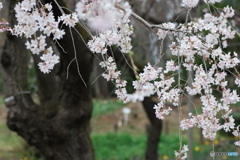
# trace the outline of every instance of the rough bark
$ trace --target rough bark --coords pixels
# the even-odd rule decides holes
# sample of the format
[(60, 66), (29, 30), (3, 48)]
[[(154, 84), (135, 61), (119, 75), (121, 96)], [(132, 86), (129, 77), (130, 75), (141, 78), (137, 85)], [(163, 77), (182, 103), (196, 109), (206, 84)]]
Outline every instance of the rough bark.
[[(33, 102), (31, 95), (27, 92), (27, 75), (29, 59), (28, 53), (24, 47), (25, 40), (20, 38), (9, 36), (11, 35), (2, 36), (3, 39), (0, 48), (1, 73), (3, 78), (4, 86), (4, 95), (14, 95), (15, 102), (9, 106), (8, 111), (7, 124), (9, 128), (17, 133), (21, 136), (31, 145), (35, 146), (45, 158), (47, 160), (93, 160), (93, 152), (91, 142), (89, 135), (90, 131), (89, 122), (92, 110), (91, 93), (90, 95), (89, 79), (92, 68), (92, 55), (78, 35), (76, 31), (72, 31), (73, 37), (69, 36), (69, 29), (65, 27), (66, 35), (59, 43), (68, 53), (61, 53), (60, 67), (58, 71), (54, 71), (48, 76), (37, 71), (38, 84), (41, 104), (37, 105)], [(9, 13), (8, 20), (14, 19), (13, 14), (14, 0), (4, 0), (5, 12)], [(78, 62), (77, 66), (75, 61), (71, 64), (67, 72), (67, 67), (75, 56), (73, 48), (72, 37), (76, 45), (77, 56)], [(89, 37), (81, 26), (77, 26), (78, 31), (82, 33), (83, 37), (87, 39)], [(78, 66), (82, 76), (87, 86), (86, 87), (79, 75), (77, 68)], [(54, 9), (55, 15), (60, 14), (55, 5)], [(68, 73), (69, 77), (66, 78)], [(53, 3), (53, 1), (48, 1)], [(35, 62), (37, 61), (36, 57)]]

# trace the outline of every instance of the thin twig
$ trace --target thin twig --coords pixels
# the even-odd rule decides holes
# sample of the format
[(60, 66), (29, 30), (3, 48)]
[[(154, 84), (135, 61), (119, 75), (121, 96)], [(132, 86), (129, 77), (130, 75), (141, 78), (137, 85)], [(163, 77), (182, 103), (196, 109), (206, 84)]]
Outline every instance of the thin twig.
[(83, 84), (84, 82), (85, 87), (87, 87), (87, 86), (80, 72), (80, 70), (77, 57), (76, 49), (74, 40), (71, 28), (69, 27), (71, 37), (73, 44), (74, 53), (77, 67), (77, 70), (81, 79), (82, 79)]

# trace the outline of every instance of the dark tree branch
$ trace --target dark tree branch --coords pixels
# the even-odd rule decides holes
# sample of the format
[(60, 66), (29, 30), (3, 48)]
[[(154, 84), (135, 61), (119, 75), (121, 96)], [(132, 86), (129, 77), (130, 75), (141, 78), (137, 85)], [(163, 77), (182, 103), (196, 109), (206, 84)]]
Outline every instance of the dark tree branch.
[[(18, 38), (10, 36), (5, 37), (5, 43), (1, 45), (1, 50), (0, 54), (1, 62), (1, 72), (4, 83), (4, 91), (5, 95), (14, 95), (15, 103), (9, 106), (7, 123), (10, 129), (16, 132), (26, 140), (31, 145), (35, 146), (45, 158), (47, 160), (93, 160), (93, 152), (90, 137), (89, 138), (90, 130), (89, 123), (92, 110), (91, 93), (90, 95), (89, 79), (92, 68), (92, 64), (93, 57), (91, 53), (85, 45), (82, 39), (74, 29), (71, 37), (69, 27), (63, 26), (66, 34), (63, 39), (58, 42), (65, 49), (67, 53), (60, 53), (60, 68), (58, 72), (54, 71), (49, 75), (44, 75), (37, 70), (37, 74), (40, 98), (42, 103), (38, 107), (33, 101), (30, 94), (23, 94), (27, 89), (28, 69), (29, 57), (28, 52), (24, 47), (25, 39)], [(92, 38), (88, 33), (81, 25), (75, 27), (85, 40)], [(5, 12), (12, 11), (15, 4), (14, 0), (9, 1), (5, 0), (3, 5), (11, 8), (6, 8)], [(60, 15), (60, 11), (52, 0), (48, 0), (53, 4), (53, 11), (56, 17)], [(67, 70), (69, 64), (75, 57), (78, 61), (71, 64), (69, 70)], [(8, 20), (13, 19), (14, 12), (10, 12)], [(84, 81), (87, 85), (87, 88), (80, 77), (78, 68)], [(63, 1), (58, 0), (58, 4), (64, 5)], [(76, 45), (73, 50), (73, 40)], [(35, 64), (39, 61), (36, 57)], [(70, 76), (66, 79), (68, 73)], [(57, 78), (61, 81), (56, 81)], [(60, 84), (55, 84), (57, 82)]]

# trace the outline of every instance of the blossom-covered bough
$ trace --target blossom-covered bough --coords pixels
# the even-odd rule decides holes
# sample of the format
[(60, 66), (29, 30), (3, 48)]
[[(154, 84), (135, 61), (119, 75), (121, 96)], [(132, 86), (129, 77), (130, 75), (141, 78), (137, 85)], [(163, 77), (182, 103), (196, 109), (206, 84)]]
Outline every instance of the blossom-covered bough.
[[(64, 36), (65, 32), (61, 27), (63, 25), (73, 28), (78, 23), (84, 21), (89, 27), (88, 32), (93, 31), (97, 33), (86, 44), (93, 53), (102, 55), (100, 66), (106, 70), (102, 75), (107, 81), (111, 81), (115, 84), (116, 88), (115, 92), (118, 98), (126, 103), (131, 102), (141, 101), (146, 97), (153, 95), (157, 95), (159, 102), (154, 107), (157, 118), (162, 119), (171, 112), (172, 108), (167, 106), (165, 102), (169, 102), (180, 109), (180, 104), (181, 96), (186, 95), (199, 95), (202, 103), (202, 113), (195, 112), (198, 114), (189, 113), (188, 117), (184, 117), (179, 113), (181, 119), (180, 124), (180, 130), (186, 130), (193, 127), (201, 128), (203, 136), (211, 140), (214, 140), (218, 131), (222, 129), (227, 132), (231, 132), (234, 136), (239, 137), (239, 126), (235, 125), (232, 115), (231, 105), (240, 101), (240, 98), (236, 90), (228, 89), (228, 82), (225, 77), (231, 73), (229, 69), (235, 69), (235, 83), (239, 88), (240, 84), (240, 75), (235, 67), (240, 63), (237, 53), (233, 52), (226, 53), (224, 49), (228, 47), (228, 40), (234, 38), (236, 33), (228, 20), (234, 16), (234, 11), (231, 7), (227, 6), (221, 9), (215, 7), (214, 4), (222, 0), (203, 0), (209, 8), (202, 18), (191, 19), (188, 13), (184, 24), (169, 22), (157, 25), (152, 25), (134, 13), (133, 13), (129, 4), (122, 0), (80, 0), (76, 6), (76, 10), (71, 12), (71, 14), (65, 14), (62, 7), (57, 4), (62, 13), (57, 19), (53, 16), (51, 4), (43, 4), (37, 0), (25, 0), (15, 5), (16, 16), (18, 24), (12, 28), (8, 27), (8, 23), (3, 20), (0, 23), (0, 31), (10, 31), (13, 35), (20, 36), (24, 36), (29, 39), (26, 43), (26, 47), (34, 54), (39, 55), (42, 61), (38, 65), (40, 70), (44, 73), (49, 73), (59, 61), (58, 55), (54, 54), (51, 46), (47, 46), (46, 37), (51, 35), (56, 43)], [(114, 45), (118, 47), (122, 53), (128, 53), (131, 49), (131, 36), (134, 31), (130, 19), (131, 16), (149, 30), (155, 33), (161, 42), (167, 37), (171, 38), (170, 53), (174, 59), (167, 61), (165, 67), (158, 67), (156, 65), (148, 63), (144, 68), (142, 73), (136, 75), (136, 80), (132, 84), (135, 90), (133, 93), (127, 93), (126, 86), (127, 81), (121, 78), (121, 72), (117, 68), (114, 57), (107, 53), (109, 48)], [(180, 86), (181, 76), (180, 68), (183, 67), (195, 75), (186, 81), (186, 87)], [(183, 7), (187, 7), (188, 12), (199, 4), (199, 0), (182, 0)], [(180, 151), (174, 153), (178, 159), (186, 159), (188, 149), (186, 145), (180, 145)], [(212, 93), (216, 90), (222, 94), (220, 100)], [(177, 86), (175, 80), (174, 75), (178, 75)], [(224, 123), (220, 125), (220, 119), (225, 119)], [(240, 146), (240, 141), (236, 141), (235, 145)], [(197, 59), (202, 61), (197, 63)]]

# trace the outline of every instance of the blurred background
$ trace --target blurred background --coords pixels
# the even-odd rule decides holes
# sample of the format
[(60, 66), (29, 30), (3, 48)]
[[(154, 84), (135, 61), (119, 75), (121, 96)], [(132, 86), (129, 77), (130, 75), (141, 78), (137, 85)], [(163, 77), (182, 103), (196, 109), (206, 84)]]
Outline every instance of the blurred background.
[[(179, 129), (178, 112), (177, 108), (172, 107), (173, 109), (172, 113), (166, 117), (164, 121), (157, 120), (154, 116), (153, 104), (157, 103), (157, 97), (153, 96), (144, 100), (143, 102), (124, 104), (115, 97), (115, 88), (113, 84), (105, 81), (100, 75), (104, 72), (98, 65), (99, 62), (96, 58), (93, 63), (93, 70), (90, 76), (90, 83), (93, 105), (92, 117), (90, 121), (91, 138), (94, 150), (95, 160), (141, 160), (145, 159), (152, 160), (174, 160), (174, 150), (179, 150)], [(127, 91), (133, 92), (133, 88), (130, 85), (135, 78), (133, 73), (127, 64), (125, 60), (133, 59), (138, 72), (142, 72), (143, 66), (149, 62), (158, 66), (164, 66), (165, 61), (173, 57), (169, 54), (168, 47), (170, 40), (159, 41), (154, 34), (145, 29), (143, 25), (137, 22), (132, 19), (135, 32), (132, 38), (133, 49), (131, 54), (125, 56), (121, 54), (115, 54), (119, 68), (122, 72), (122, 77), (128, 81)], [(0, 77), (0, 160), (43, 160), (42, 156), (35, 148), (31, 146), (23, 139), (14, 132), (10, 131), (6, 124), (7, 120), (8, 110), (4, 104), (4, 91), (3, 73)], [(181, 6), (181, 1), (177, 0), (157, 1), (159, 0), (129, 0), (135, 12), (148, 21), (153, 24), (157, 24), (170, 21), (174, 21), (177, 23), (181, 23), (185, 21), (184, 16), (186, 12)], [(238, 139), (230, 134), (222, 132), (219, 134), (214, 142), (204, 139), (201, 134), (201, 129), (195, 128), (190, 132), (182, 132), (183, 144), (189, 144), (191, 153), (190, 160), (206, 160), (211, 159), (210, 154), (213, 143), (217, 152), (238, 152), (240, 155), (240, 150), (232, 144)], [(36, 103), (40, 103), (41, 97), (39, 98), (40, 89), (39, 89), (37, 72), (34, 64), (34, 57), (30, 57), (28, 62), (27, 89), (31, 92), (31, 96)], [(224, 0), (217, 6), (220, 7), (230, 5), (235, 9), (236, 15), (231, 22), (239, 31), (240, 21), (240, 0), (234, 0), (230, 1)], [(240, 52), (240, 40), (239, 37), (229, 43), (229, 51)], [(236, 104), (232, 106), (233, 108), (233, 116), (236, 120), (236, 124), (240, 124), (240, 104)], [(204, 12), (207, 6), (201, 3), (199, 7), (191, 12), (193, 17), (201, 16)], [(189, 106), (188, 99), (185, 97), (182, 102), (183, 115), (187, 115), (189, 111)], [(201, 105), (198, 97), (191, 97), (198, 112), (201, 113)], [(240, 156), (235, 157), (221, 156), (216, 158), (216, 160), (220, 159), (238, 160)], [(229, 85), (234, 89), (234, 77), (229, 76)], [(183, 79), (187, 79), (188, 74), (183, 68), (181, 74)], [(186, 83), (183, 80), (182, 84)]]

